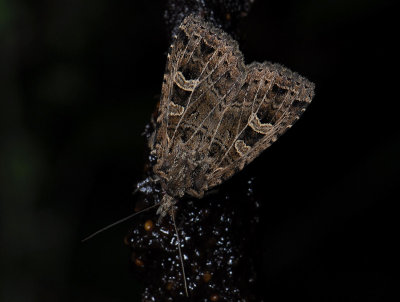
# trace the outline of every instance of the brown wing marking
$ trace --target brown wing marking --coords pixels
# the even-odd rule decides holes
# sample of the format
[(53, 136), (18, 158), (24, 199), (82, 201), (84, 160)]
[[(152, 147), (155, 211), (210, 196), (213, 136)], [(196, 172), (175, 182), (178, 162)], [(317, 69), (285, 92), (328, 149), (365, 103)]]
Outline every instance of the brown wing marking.
[[(195, 136), (201, 129), (204, 124), (208, 121), (210, 125), (215, 126), (217, 123), (216, 128), (213, 137), (210, 137), (211, 142), (212, 141), (221, 124), (223, 118), (225, 113), (229, 108), (229, 104), (225, 102), (224, 104), (224, 101), (228, 95), (232, 93), (237, 86), (241, 84), (241, 77), (238, 77), (235, 81), (229, 88), (227, 92), (222, 96), (216, 106), (213, 107), (208, 113), (198, 126), (194, 132), (186, 143), (187, 143), (192, 140)], [(218, 120), (218, 114), (213, 114), (217, 111), (222, 112), (222, 114), (220, 114), (220, 118)], [(207, 130), (213, 131), (207, 127), (205, 130), (209, 131)], [(202, 135), (205, 139), (208, 135)], [(224, 74), (219, 78), (223, 78), (225, 74)], [(210, 141), (209, 146), (211, 143)], [(218, 123), (215, 122), (218, 121)]]
[[(245, 68), (242, 55), (238, 49), (237, 43), (233, 40), (220, 30), (204, 26), (200, 26), (195, 30), (202, 40), (197, 47), (207, 46), (214, 49), (211, 56), (202, 64), (202, 68), (198, 75), (198, 80), (192, 91), (187, 96), (184, 112), (180, 117), (172, 133), (168, 148), (172, 148), (179, 139), (186, 144), (192, 143), (196, 136), (198, 136), (200, 130), (204, 134), (206, 125), (212, 123), (214, 111), (222, 110), (227, 104), (229, 97), (241, 81)], [(195, 143), (197, 145), (203, 142), (206, 136), (204, 135)], [(198, 58), (203, 61), (200, 51)], [(221, 36), (227, 36), (224, 40)]]
[[(196, 48), (192, 46), (198, 42), (199, 38), (195, 39), (191, 36), (187, 36), (183, 29), (180, 29), (178, 33), (175, 37), (170, 49), (168, 56), (162, 89), (162, 95), (159, 106), (159, 114), (157, 120), (156, 144), (155, 147), (157, 156), (161, 158), (163, 154), (167, 152), (170, 139), (167, 133), (170, 120), (171, 104), (171, 98), (173, 94), (172, 92), (174, 84), (174, 77), (176, 73), (178, 65), (175, 63), (182, 61), (186, 53), (191, 53), (191, 55)], [(173, 104), (180, 106), (179, 102)], [(178, 117), (174, 116), (173, 119)], [(188, 49), (192, 49), (189, 52)]]
[[(209, 188), (217, 185), (239, 171), (267, 148), (295, 122), (311, 101), (313, 94), (313, 84), (298, 75), (279, 65), (268, 63), (261, 64), (256, 63), (248, 68), (263, 69), (270, 83), (269, 87), (265, 92), (258, 106), (256, 108), (257, 101), (258, 89), (253, 100), (251, 113), (258, 122), (250, 126), (250, 119), (246, 124), (237, 134), (222, 158), (219, 162), (214, 165), (215, 169), (211, 174)], [(276, 81), (271, 76), (271, 72), (276, 75)]]
[[(193, 107), (195, 103), (199, 101), (203, 95), (204, 95), (205, 91), (201, 93), (202, 94), (196, 96), (194, 100), (192, 100), (192, 98), (195, 92), (197, 92), (197, 88), (205, 82), (206, 82), (211, 75), (223, 60), (224, 56), (216, 66), (212, 69), (210, 73), (206, 74), (206, 76), (202, 79), (198, 81), (196, 85), (188, 96), (186, 105), (184, 111), (174, 129), (174, 131), (172, 135), (171, 140), (172, 141), (174, 140), (178, 129), (185, 117), (187, 117), (188, 111), (191, 107)], [(202, 70), (200, 74), (200, 76), (202, 76), (208, 65), (210, 61), (208, 61)]]

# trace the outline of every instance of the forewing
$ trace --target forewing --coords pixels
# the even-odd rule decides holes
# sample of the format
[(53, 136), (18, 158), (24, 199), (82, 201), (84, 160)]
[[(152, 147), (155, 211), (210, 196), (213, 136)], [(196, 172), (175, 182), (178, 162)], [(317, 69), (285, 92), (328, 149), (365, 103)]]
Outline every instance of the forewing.
[(224, 110), (235, 99), (244, 79), (246, 68), (236, 42), (221, 30), (215, 28), (203, 22), (198, 17), (188, 16), (180, 26), (170, 52), (163, 84), (160, 104), (156, 139), (155, 139), (158, 158), (163, 158), (175, 148), (181, 148), (198, 151), (207, 147), (207, 143), (212, 140), (213, 130), (217, 126), (223, 115)]
[[(297, 121), (313, 98), (314, 92), (314, 84), (297, 74), (280, 65), (267, 63), (254, 63), (249, 65), (245, 81), (242, 86), (232, 109), (237, 112), (231, 123), (231, 129), (234, 133), (234, 137), (226, 142), (226, 150), (215, 159), (214, 168), (210, 175), (209, 188), (219, 184), (233, 175), (254, 159)], [(241, 110), (233, 109), (240, 106)]]

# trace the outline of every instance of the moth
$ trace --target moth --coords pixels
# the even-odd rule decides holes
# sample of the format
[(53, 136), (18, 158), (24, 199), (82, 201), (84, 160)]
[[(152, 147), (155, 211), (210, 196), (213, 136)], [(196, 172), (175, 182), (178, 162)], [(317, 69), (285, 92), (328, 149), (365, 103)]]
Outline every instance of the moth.
[[(201, 199), (207, 191), (228, 179), (241, 170), (274, 142), (298, 120), (314, 96), (314, 84), (303, 77), (278, 64), (273, 64), (268, 62), (245, 64), (237, 42), (220, 29), (194, 15), (190, 15), (180, 24), (169, 52), (163, 81), (161, 97), (154, 131), (149, 140), (150, 153), (156, 156), (157, 161), (153, 168), (154, 180), (160, 182), (163, 194), (161, 202), (131, 215), (103, 228), (84, 239), (86, 241), (99, 233), (144, 211), (157, 206), (160, 219), (169, 214), (174, 225), (186, 296), (189, 296), (179, 236), (175, 221), (175, 203), (185, 195)], [(148, 183), (147, 180), (137, 185), (137, 190)]]
[(173, 216), (173, 209), (176, 202), (185, 195), (202, 198), (205, 192), (225, 181), (241, 170), (274, 142), (296, 122), (314, 97), (314, 84), (303, 77), (278, 64), (254, 62), (246, 66), (236, 41), (223, 31), (195, 15), (188, 15), (180, 25), (169, 51), (163, 82), (161, 96), (155, 130), (149, 141), (150, 150), (158, 159), (152, 170), (160, 182), (164, 194), (157, 211), (161, 219), (168, 213)]

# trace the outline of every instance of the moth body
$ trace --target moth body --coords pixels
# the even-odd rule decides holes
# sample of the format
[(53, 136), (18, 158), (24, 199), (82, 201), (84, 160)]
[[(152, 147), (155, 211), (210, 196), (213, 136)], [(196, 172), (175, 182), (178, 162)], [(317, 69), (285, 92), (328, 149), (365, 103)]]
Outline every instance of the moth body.
[(205, 192), (228, 179), (241, 170), (274, 142), (297, 121), (314, 96), (314, 84), (303, 77), (278, 64), (268, 62), (245, 64), (237, 42), (224, 32), (194, 15), (190, 15), (184, 19), (175, 36), (168, 55), (155, 131), (149, 143), (150, 148), (157, 158), (153, 170), (160, 180), (164, 194), (158, 213), (163, 216), (173, 209), (175, 203), (185, 195), (202, 198)]

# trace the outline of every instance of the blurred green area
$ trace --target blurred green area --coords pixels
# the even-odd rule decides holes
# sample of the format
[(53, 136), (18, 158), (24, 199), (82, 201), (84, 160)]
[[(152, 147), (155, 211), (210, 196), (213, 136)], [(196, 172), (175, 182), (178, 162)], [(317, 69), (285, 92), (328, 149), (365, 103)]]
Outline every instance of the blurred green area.
[[(105, 295), (106, 291), (120, 287), (120, 301), (133, 295), (130, 291), (135, 288), (129, 269), (128, 250), (110, 248), (109, 262), (95, 276), (92, 269), (82, 268), (78, 254), (83, 248), (78, 240), (93, 229), (82, 227), (82, 217), (98, 206), (107, 203), (107, 211), (114, 207), (118, 209), (106, 219), (114, 219), (132, 210), (131, 191), (143, 165), (144, 139), (140, 136), (157, 100), (164, 64), (163, 50), (166, 46), (165, 34), (162, 30), (162, 7), (158, 5), (103, 1), (0, 1), (0, 85), (1, 89), (0, 108), (1, 141), (0, 148), (1, 206), (0, 210), (1, 242), (1, 301), (56, 301), (110, 300)], [(112, 274), (115, 266), (126, 269), (124, 277), (116, 276), (115, 282), (102, 277), (102, 273)], [(104, 279), (104, 292), (97, 293), (90, 285)], [(155, 28), (160, 32), (157, 40), (145, 35)], [(114, 242), (115, 246), (122, 245), (123, 230)], [(99, 258), (95, 255), (87, 255), (87, 259), (93, 259), (89, 267)], [(98, 247), (87, 250), (101, 254), (104, 250)], [(141, 26), (149, 21), (147, 30)], [(149, 65), (143, 64), (150, 56)], [(87, 269), (87, 275), (78, 272)], [(119, 274), (121, 270), (116, 269), (113, 274)]]
[[(164, 2), (87, 0), (53, 1), (0, 1), (0, 277), (0, 301), (136, 301), (140, 295), (140, 285), (130, 272), (128, 251), (121, 242), (128, 226), (121, 226), (84, 245), (79, 244), (79, 239), (99, 227), (131, 212), (133, 208), (132, 187), (139, 178), (143, 164), (144, 139), (141, 134), (158, 100), (168, 41), (162, 18)], [(285, 64), (316, 82), (316, 100), (297, 127), (303, 131), (290, 131), (258, 164), (248, 168), (253, 172), (260, 168), (260, 163), (268, 165), (271, 179), (275, 177), (277, 183), (291, 173), (287, 184), (302, 192), (309, 190), (312, 197), (304, 202), (283, 203), (272, 206), (278, 227), (270, 226), (267, 234), (276, 239), (276, 245), (268, 246), (273, 251), (290, 247), (308, 234), (311, 243), (324, 251), (334, 246), (314, 240), (331, 240), (339, 244), (345, 233), (354, 235), (361, 229), (348, 222), (354, 218), (355, 224), (368, 221), (369, 217), (383, 220), (392, 213), (390, 200), (399, 174), (399, 139), (392, 104), (392, 87), (387, 69), (395, 55), (388, 41), (393, 38), (395, 16), (390, 1), (311, 1), (284, 1), (277, 3), (258, 1), (243, 26), (243, 43), (241, 47), (249, 60), (269, 60)], [(287, 259), (283, 257), (269, 262), (282, 278), (288, 266), (295, 272), (298, 267), (289, 261), (302, 261), (288, 252)], [(394, 280), (378, 267), (372, 277), (383, 276), (377, 283), (386, 290)], [(295, 221), (306, 227), (285, 237), (285, 227), (296, 229)], [(364, 234), (357, 244), (366, 249), (368, 237)], [(345, 259), (347, 254), (335, 246), (338, 259)], [(306, 225), (310, 214), (318, 223), (310, 227)], [(366, 264), (375, 263), (373, 255), (366, 253)], [(304, 296), (314, 280), (310, 277), (309, 284), (304, 284)], [(345, 225), (348, 229), (332, 235), (335, 229)], [(327, 233), (312, 233), (322, 225)], [(380, 248), (393, 248), (379, 240)], [(344, 199), (338, 204), (330, 196)], [(396, 226), (382, 224), (394, 232)], [(335, 270), (326, 262), (328, 273)], [(305, 247), (305, 256), (311, 252)]]

